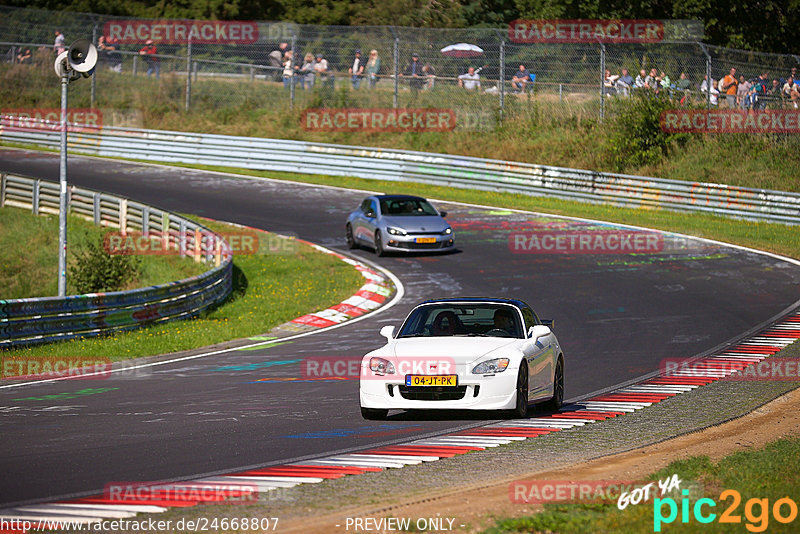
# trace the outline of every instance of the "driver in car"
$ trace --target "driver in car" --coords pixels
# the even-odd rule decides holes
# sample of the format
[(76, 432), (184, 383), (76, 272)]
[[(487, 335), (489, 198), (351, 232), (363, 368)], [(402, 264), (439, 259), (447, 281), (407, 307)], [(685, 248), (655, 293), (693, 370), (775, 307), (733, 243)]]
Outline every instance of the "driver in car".
[(499, 329), (504, 331), (511, 335), (513, 334), (514, 326), (513, 316), (510, 310), (501, 308), (496, 310), (493, 317), (494, 324), (492, 329)]

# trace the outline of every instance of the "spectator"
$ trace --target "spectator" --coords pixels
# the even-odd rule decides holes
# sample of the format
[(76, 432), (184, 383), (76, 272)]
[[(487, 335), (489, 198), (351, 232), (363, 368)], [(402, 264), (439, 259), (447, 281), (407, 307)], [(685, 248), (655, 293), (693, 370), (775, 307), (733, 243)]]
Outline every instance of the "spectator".
[(329, 67), (328, 62), (320, 52), (316, 56), (316, 60), (314, 66), (314, 70), (316, 74), (319, 78), (323, 86), (328, 85), (328, 81), (331, 88), (334, 84), (334, 79), (332, 75), (329, 75)]
[(704, 76), (704, 80), (701, 84), (700, 89), (701, 93), (706, 93), (704, 94), (709, 95), (709, 87), (710, 89), (710, 104), (716, 106), (718, 103), (718, 96), (719, 92), (714, 82), (713, 78), (709, 81), (707, 76)]
[(617, 89), (619, 93), (626, 97), (630, 95), (630, 91), (634, 84), (634, 79), (629, 73), (628, 69), (624, 68), (621, 71), (621, 76), (617, 79), (616, 84)]
[(65, 51), (66, 51), (65, 42), (65, 37), (60, 31), (56, 30), (55, 32), (54, 49), (56, 55), (59, 55)]
[(767, 97), (768, 101), (773, 105), (769, 106), (772, 108), (778, 108), (782, 107), (782, 86), (780, 81), (776, 78), (772, 80), (771, 85), (767, 91)]
[(422, 71), (425, 79), (424, 82), (423, 89), (433, 89), (435, 80), (435, 71), (432, 65), (427, 63), (423, 66)]
[(462, 74), (458, 77), (459, 81), (459, 86), (464, 88), (467, 90), (480, 90), (480, 86), (479, 75), (476, 71), (474, 67), (468, 67), (468, 73)]
[(300, 75), (301, 87), (305, 90), (307, 85), (308, 90), (313, 89), (315, 78), (315, 73), (314, 69), (315, 65), (314, 56), (310, 53), (306, 53), (304, 57), (304, 62), (302, 66), (299, 70)]
[(646, 73), (644, 69), (642, 69), (639, 74), (636, 78), (634, 83), (634, 87), (637, 88), (643, 88), (647, 87), (646, 82), (646, 77), (647, 79)]
[(660, 86), (657, 71), (655, 68), (652, 68), (648, 74), (645, 79), (645, 86), (657, 92)]
[(284, 88), (290, 88), (290, 84), (295, 83), (293, 82), (294, 74), (294, 58), (292, 50), (285, 50), (283, 58), (283, 66), (282, 77)]
[(611, 95), (616, 95), (616, 90), (615, 86), (616, 82), (619, 77), (618, 75), (611, 75), (610, 70), (606, 69), (604, 75), (604, 94)]
[(794, 108), (798, 108), (798, 103), (800, 100), (800, 88), (796, 82), (794, 77), (791, 74), (784, 85), (783, 85), (781, 93), (784, 99), (788, 99), (791, 103)]
[(792, 67), (789, 76), (790, 77), (796, 82), (800, 81), (799, 75), (798, 75), (797, 71), (797, 67)]
[(290, 46), (285, 42), (281, 42), (278, 49), (273, 51), (268, 54), (268, 63), (270, 67), (273, 67), (273, 70), (276, 74), (277, 81), (283, 78), (281, 74), (284, 64), (285, 55)]
[(763, 72), (756, 80), (750, 90), (752, 106), (756, 110), (762, 110), (766, 108), (767, 100), (767, 94), (769, 87), (768, 76), (768, 72)]
[(107, 55), (110, 69), (118, 73), (122, 72), (122, 56), (119, 51), (118, 39), (115, 37), (106, 38)]
[(369, 83), (369, 88), (374, 89), (379, 79), (379, 74), (381, 63), (377, 50), (374, 49), (370, 51), (365, 70)]
[(422, 88), (426, 80), (426, 74), (423, 70), (423, 67), (419, 60), (419, 56), (417, 53), (413, 53), (409, 64), (406, 68), (404, 73), (400, 73), (400, 76), (406, 76), (410, 77), (409, 84), (411, 90), (414, 94)]
[(659, 76), (661, 86), (668, 90), (672, 88), (671, 78), (663, 71), (661, 71), (660, 78)]
[(361, 51), (357, 49), (354, 54), (354, 57), (352, 65), (348, 71), (351, 76), (351, 82), (354, 90), (358, 90), (362, 79), (365, 68), (365, 64), (361, 56)]
[(736, 99), (738, 84), (736, 77), (736, 68), (731, 68), (729, 74), (723, 77), (720, 83), (720, 92), (726, 95), (727, 108), (736, 108)]
[(750, 99), (748, 95), (752, 85), (751, 83), (745, 79), (744, 75), (740, 75), (739, 79), (739, 83), (737, 89), (737, 103), (740, 108), (745, 109), (750, 107)]
[(25, 50), (20, 50), (16, 57), (17, 63), (22, 64), (32, 64), (32, 54), (30, 49), (26, 48)]
[(154, 72), (158, 80), (160, 73), (159, 59), (157, 56), (157, 48), (152, 39), (148, 39), (146, 42), (144, 47), (139, 51), (139, 55), (143, 57), (147, 65), (146, 75), (149, 77)]
[(104, 62), (110, 64), (109, 54), (112, 49), (107, 43), (105, 35), (101, 35), (98, 39), (97, 45), (98, 57), (98, 62)]
[(512, 78), (512, 89), (514, 93), (521, 93), (525, 92), (527, 84), (530, 80), (529, 75), (524, 65), (520, 63), (519, 69)]
[(689, 98), (691, 86), (691, 83), (687, 76), (685, 72), (681, 72), (678, 80), (675, 85), (675, 89), (681, 93), (680, 104), (686, 104)]

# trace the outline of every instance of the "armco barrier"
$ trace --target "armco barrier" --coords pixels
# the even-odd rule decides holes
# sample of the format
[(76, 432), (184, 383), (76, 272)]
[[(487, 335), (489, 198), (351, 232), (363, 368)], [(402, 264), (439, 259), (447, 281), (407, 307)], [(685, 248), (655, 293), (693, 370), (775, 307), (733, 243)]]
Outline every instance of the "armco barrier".
[[(650, 207), (692, 212), (706, 212), (752, 220), (800, 224), (800, 194), (706, 183), (696, 183), (461, 156), (283, 140), (106, 127), (95, 132), (86, 131), (70, 133), (70, 150), (103, 156), (132, 158), (152, 161), (199, 164), (314, 174), (343, 175), (393, 181), (409, 181), (464, 188), (545, 196), (588, 202), (600, 202), (629, 207)], [(14, 122), (3, 116), (0, 131), (0, 141), (55, 147), (59, 146), (59, 134), (51, 125), (46, 129), (13, 129)]]
[[(105, 226), (119, 227), (122, 232), (135, 229), (145, 234), (152, 232), (165, 237), (165, 247), (175, 247), (181, 254), (215, 265), (211, 269), (198, 276), (157, 286), (127, 291), (57, 297), (0, 300), (0, 348), (63, 340), (137, 328), (144, 325), (192, 316), (209, 307), (224, 300), (231, 292), (232, 255), (226, 241), (203, 226), (171, 213), (115, 196), (81, 188), (70, 187), (68, 205), (71, 212)], [(58, 213), (60, 187), (56, 184), (20, 176), (0, 174), (0, 207), (12, 206), (30, 209), (35, 213)]]

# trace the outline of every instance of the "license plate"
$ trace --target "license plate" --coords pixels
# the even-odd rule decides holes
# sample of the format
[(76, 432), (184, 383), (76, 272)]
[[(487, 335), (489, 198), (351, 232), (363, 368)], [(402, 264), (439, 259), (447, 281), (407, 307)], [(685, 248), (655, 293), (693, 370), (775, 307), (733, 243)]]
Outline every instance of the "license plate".
[(417, 243), (434, 243), (436, 242), (436, 238), (430, 237), (419, 237), (415, 239), (416, 244)]
[(457, 375), (406, 375), (406, 386), (457, 386)]

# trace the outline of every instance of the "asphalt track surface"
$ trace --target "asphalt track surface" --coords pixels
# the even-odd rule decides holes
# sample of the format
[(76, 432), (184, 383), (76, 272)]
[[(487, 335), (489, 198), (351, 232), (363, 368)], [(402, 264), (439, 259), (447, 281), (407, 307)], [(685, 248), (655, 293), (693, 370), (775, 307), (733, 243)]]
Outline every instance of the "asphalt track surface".
[[(458, 254), (378, 257), (368, 250), (354, 251), (354, 255), (380, 264), (395, 273), (405, 285), (405, 297), (393, 308), (361, 321), (268, 348), (241, 350), (145, 369), (134, 376), (114, 376), (101, 380), (71, 380), (0, 389), (0, 505), (100, 491), (110, 482), (172, 480), (208, 473), (232, 472), (244, 467), (286, 463), (302, 458), (446, 431), (496, 418), (486, 413), (396, 414), (383, 423), (360, 419), (357, 380), (297, 381), (305, 357), (358, 357), (382, 344), (379, 327), (400, 322), (415, 304), (430, 297), (495, 296), (519, 298), (530, 303), (541, 317), (552, 318), (566, 357), (566, 398), (574, 398), (657, 370), (663, 359), (689, 357), (733, 339), (775, 315), (800, 298), (800, 266), (741, 249), (692, 240), (663, 238), (661, 250), (634, 256), (609, 254), (521, 254), (508, 244), (510, 232), (538, 230), (598, 231), (598, 224), (514, 212), (440, 203), (457, 233)], [(357, 206), (365, 193), (274, 181), (236, 179), (212, 173), (70, 156), (69, 183), (125, 196), (164, 208), (291, 234), (346, 253), (342, 230), (346, 214)], [(58, 155), (0, 149), (0, 171), (58, 180)]]

